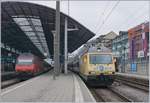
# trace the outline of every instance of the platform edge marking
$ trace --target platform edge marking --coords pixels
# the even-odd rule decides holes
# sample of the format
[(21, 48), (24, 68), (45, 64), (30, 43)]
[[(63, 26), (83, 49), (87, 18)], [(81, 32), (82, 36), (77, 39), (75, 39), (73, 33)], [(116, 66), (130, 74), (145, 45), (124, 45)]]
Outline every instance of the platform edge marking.
[(74, 79), (75, 93), (75, 101), (76, 103), (83, 102), (84, 102), (84, 100), (81, 90), (80, 86), (74, 73), (73, 77)]
[(92, 100), (92, 102), (96, 103), (96, 102), (95, 98), (94, 98), (89, 90), (83, 81), (79, 78), (80, 79), (82, 84), (83, 84), (86, 89)]

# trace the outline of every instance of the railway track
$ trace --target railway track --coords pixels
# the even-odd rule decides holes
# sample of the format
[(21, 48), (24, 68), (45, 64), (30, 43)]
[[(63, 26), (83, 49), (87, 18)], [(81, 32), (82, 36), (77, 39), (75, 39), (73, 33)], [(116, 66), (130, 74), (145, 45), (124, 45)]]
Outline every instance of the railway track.
[(122, 83), (129, 86), (139, 89), (144, 91), (149, 92), (149, 84), (147, 81), (146, 84), (144, 80), (144, 82), (140, 81), (142, 82), (135, 81), (128, 79), (129, 80), (117, 77), (116, 79), (115, 77), (115, 81), (121, 83)]
[(135, 102), (133, 100), (123, 94), (117, 90), (116, 90), (111, 87), (109, 87), (110, 92), (111, 91), (119, 97), (125, 102)]
[(91, 88), (89, 89), (97, 102), (105, 102), (105, 100), (100, 96), (96, 90), (97, 89), (93, 89)]
[(133, 100), (127, 97), (123, 94), (115, 89), (110, 87), (106, 88), (102, 88), (98, 89), (100, 88), (96, 89), (90, 89), (97, 102), (133, 102)]

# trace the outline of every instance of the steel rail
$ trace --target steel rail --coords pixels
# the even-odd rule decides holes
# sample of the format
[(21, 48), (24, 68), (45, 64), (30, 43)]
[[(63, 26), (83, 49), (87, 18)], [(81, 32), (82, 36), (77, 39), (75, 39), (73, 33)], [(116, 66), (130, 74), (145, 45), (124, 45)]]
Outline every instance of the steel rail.
[(119, 97), (126, 102), (135, 102), (133, 100), (123, 94), (117, 90), (111, 87), (107, 88)]
[[(131, 82), (135, 84), (139, 84), (139, 85), (146, 86), (146, 87), (149, 87), (149, 82), (147, 82), (146, 84), (144, 80), (139, 80), (140, 82), (137, 81), (135, 80), (134, 82), (132, 79), (129, 79), (129, 78), (115, 77), (115, 79), (118, 79), (118, 80), (123, 80), (123, 81)], [(141, 83), (140, 83), (141, 82)]]
[(115, 78), (115, 81), (120, 82), (124, 84), (138, 89), (143, 90), (147, 92), (149, 92), (149, 85), (147, 84), (137, 82), (129, 80), (117, 78), (116, 80)]
[[(108, 87), (108, 90), (115, 94), (117, 96), (122, 100), (125, 102), (134, 102), (134, 101), (126, 96), (120, 92), (110, 87)], [(97, 90), (99, 89), (91, 89), (91, 91), (92, 93), (98, 102), (108, 102), (105, 98), (100, 95)], [(95, 97), (95, 96), (96, 96), (97, 97)], [(98, 98), (98, 99), (97, 100), (97, 98)]]
[(105, 100), (105, 99), (97, 93), (96, 89), (90, 89), (90, 90), (94, 96), (97, 102), (108, 102), (106, 101)]

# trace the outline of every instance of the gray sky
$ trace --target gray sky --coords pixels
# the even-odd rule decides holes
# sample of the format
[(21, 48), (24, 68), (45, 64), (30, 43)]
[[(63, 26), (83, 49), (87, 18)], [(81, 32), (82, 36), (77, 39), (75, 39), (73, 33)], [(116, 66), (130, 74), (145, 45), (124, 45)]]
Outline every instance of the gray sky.
[[(103, 22), (114, 6), (115, 4), (116, 6), (117, 1), (70, 1), (70, 7), (69, 9), (70, 13), (69, 15), (73, 18), (78, 21), (89, 29), (93, 32), (96, 33), (97, 37), (99, 35), (105, 34), (111, 31), (113, 31), (117, 33), (118, 34), (120, 30), (127, 30), (147, 20), (149, 20), (149, 4), (150, 2), (146, 1), (120, 1), (109, 17), (104, 23), (102, 26), (102, 24)], [(36, 3), (47, 6), (53, 8), (56, 6), (55, 1), (30, 1), (28, 2)], [(61, 1), (61, 8), (60, 8), (63, 13), (68, 14), (68, 1)], [(101, 26), (101, 30), (100, 28)]]
[[(148, 21), (149, 21), (150, 6), (150, 2), (148, 1), (119, 1), (121, 2), (115, 1), (70, 1), (69, 11), (69, 15), (76, 20), (93, 32), (97, 35), (93, 38), (100, 36), (98, 35), (103, 35), (109, 33), (107, 32), (113, 31), (118, 34), (119, 34), (119, 31), (126, 31), (131, 28), (143, 22)], [(55, 1), (27, 1), (30, 2), (35, 3), (50, 7), (55, 9), (56, 8), (56, 4)], [(60, 9), (62, 13), (68, 14), (68, 1), (61, 1)], [(75, 51), (73, 52), (76, 54), (78, 52), (79, 48)], [(111, 15), (107, 18), (108, 14), (110, 14)], [(117, 5), (116, 7), (114, 6)], [(112, 10), (113, 8), (113, 12)]]

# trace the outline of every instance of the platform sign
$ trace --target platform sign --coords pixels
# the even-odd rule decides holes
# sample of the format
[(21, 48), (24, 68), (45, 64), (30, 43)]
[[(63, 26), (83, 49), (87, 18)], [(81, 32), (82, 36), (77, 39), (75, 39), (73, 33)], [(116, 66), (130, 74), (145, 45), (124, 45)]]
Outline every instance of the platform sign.
[(131, 71), (133, 72), (137, 71), (137, 65), (134, 63), (132, 63), (131, 66)]
[(140, 58), (144, 57), (144, 51), (139, 51), (138, 54), (138, 58)]

